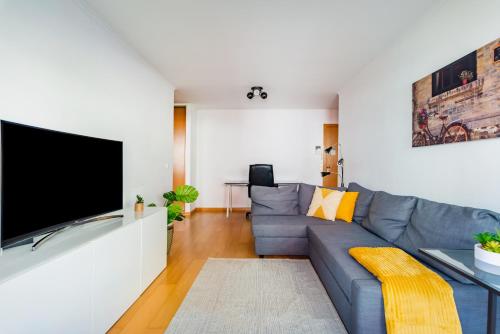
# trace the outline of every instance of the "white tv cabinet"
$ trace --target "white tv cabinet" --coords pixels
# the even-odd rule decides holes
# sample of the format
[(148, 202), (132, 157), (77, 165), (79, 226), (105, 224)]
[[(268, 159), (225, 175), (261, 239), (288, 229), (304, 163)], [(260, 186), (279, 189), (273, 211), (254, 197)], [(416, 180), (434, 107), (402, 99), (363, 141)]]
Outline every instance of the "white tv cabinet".
[(163, 270), (166, 266), (166, 232), (166, 208), (146, 208), (143, 214), (138, 215), (132, 210), (117, 211), (111, 214), (123, 214), (124, 218), (91, 223), (73, 228), (56, 236), (32, 253), (30, 244), (5, 250), (0, 257), (0, 333), (51, 333), (105, 333)]

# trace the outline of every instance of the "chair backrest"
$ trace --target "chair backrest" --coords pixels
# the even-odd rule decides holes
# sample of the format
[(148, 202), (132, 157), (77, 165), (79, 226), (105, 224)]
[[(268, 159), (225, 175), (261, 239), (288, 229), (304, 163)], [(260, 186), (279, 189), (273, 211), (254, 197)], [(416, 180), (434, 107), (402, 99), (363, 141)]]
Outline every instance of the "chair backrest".
[(251, 186), (255, 185), (260, 186), (264, 186), (273, 187), (275, 186), (274, 182), (273, 165), (267, 164), (256, 164), (250, 165), (249, 172), (249, 179), (248, 196), (251, 197)]

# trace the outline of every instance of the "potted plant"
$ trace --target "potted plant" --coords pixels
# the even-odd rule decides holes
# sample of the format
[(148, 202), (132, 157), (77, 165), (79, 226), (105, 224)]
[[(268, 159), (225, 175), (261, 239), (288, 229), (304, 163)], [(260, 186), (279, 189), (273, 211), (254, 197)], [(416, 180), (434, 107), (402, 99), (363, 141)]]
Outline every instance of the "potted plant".
[(174, 221), (182, 221), (185, 217), (183, 213), (183, 208), (177, 203), (181, 202), (186, 203), (191, 203), (195, 201), (198, 197), (199, 193), (195, 187), (188, 185), (183, 185), (176, 188), (175, 191), (170, 191), (162, 195), (165, 200), (164, 205), (168, 209), (167, 228), (167, 254), (169, 254), (172, 246), (174, 230)]
[(136, 201), (134, 207), (135, 212), (143, 212), (144, 210), (144, 201), (142, 196), (140, 195), (136, 195)]
[(462, 81), (463, 86), (473, 79), (474, 75), (474, 74), (472, 71), (468, 70), (464, 70), (459, 74), (459, 77)]
[(474, 250), (475, 264), (479, 269), (492, 273), (496, 274), (500, 274), (500, 229), (496, 233), (486, 232), (476, 234), (475, 238), (479, 243), (474, 246)]

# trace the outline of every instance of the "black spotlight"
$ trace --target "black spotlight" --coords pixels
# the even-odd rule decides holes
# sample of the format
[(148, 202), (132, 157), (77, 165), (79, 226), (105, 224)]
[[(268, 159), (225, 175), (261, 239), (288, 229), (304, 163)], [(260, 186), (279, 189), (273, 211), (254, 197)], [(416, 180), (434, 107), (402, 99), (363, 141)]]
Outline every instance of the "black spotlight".
[(267, 92), (263, 91), (263, 88), (260, 86), (254, 86), (253, 88), (252, 86), (250, 92), (247, 93), (247, 98), (249, 99), (251, 99), (255, 96), (259, 96), (263, 99), (267, 99), (268, 95)]

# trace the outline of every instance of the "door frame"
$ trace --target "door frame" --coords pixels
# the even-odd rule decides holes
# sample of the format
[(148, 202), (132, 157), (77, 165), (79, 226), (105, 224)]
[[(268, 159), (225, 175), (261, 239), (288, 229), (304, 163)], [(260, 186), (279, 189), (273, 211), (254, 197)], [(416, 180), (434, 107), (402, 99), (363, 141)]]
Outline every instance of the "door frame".
[[(329, 123), (325, 123), (323, 126), (323, 135), (322, 166), (322, 171), (326, 171), (329, 166), (331, 174), (322, 178), (322, 185), (326, 187), (338, 187), (338, 165), (337, 165), (339, 154), (338, 134), (339, 126), (338, 124)], [(327, 147), (332, 146), (328, 142), (332, 139), (336, 143), (335, 147), (336, 151), (336, 155), (327, 155), (324, 151)], [(331, 134), (334, 138), (329, 138)], [(329, 131), (333, 131), (330, 135)]]
[[(186, 184), (186, 155), (187, 133), (187, 106), (183, 105), (174, 105), (173, 114), (173, 166), (172, 189), (175, 190), (178, 186)], [(185, 210), (185, 203), (178, 203), (181, 207)]]

